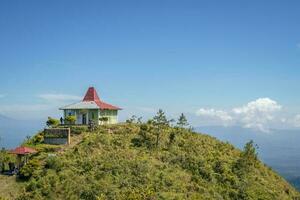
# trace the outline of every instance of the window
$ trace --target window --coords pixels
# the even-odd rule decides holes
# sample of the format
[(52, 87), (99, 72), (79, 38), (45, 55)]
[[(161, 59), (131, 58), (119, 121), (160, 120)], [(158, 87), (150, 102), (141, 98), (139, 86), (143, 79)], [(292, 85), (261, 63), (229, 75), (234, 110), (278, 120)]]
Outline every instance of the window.
[(75, 115), (75, 111), (73, 110), (66, 110), (66, 114), (69, 116), (71, 116)]

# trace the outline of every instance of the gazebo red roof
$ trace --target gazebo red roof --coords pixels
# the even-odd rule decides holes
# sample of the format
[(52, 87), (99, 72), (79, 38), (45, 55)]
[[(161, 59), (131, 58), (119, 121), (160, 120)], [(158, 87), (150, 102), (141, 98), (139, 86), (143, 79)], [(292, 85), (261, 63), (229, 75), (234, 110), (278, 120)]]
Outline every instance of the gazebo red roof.
[(120, 110), (122, 109), (116, 106), (111, 105), (100, 100), (99, 96), (98, 96), (97, 92), (94, 87), (89, 87), (83, 100), (84, 102), (91, 101), (95, 102), (99, 107), (101, 109), (106, 110), (104, 109), (111, 110)]
[(10, 153), (19, 155), (23, 155), (35, 153), (37, 152), (36, 150), (28, 147), (18, 147), (15, 149), (10, 151)]

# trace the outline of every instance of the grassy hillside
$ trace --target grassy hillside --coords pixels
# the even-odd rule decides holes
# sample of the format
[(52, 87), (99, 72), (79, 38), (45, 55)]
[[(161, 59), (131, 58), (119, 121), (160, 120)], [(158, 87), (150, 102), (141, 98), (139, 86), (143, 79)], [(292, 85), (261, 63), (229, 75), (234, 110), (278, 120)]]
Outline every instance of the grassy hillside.
[(56, 147), (52, 148), (31, 141), (27, 143), (40, 149), (40, 153), (34, 156), (23, 173), (25, 179), (28, 178), (23, 191), (18, 199), (104, 199), (215, 199), (235, 199), (239, 200), (248, 199), (268, 199), (273, 200), (300, 199), (299, 193), (284, 180), (257, 159), (252, 142), (247, 145), (244, 152), (239, 151), (229, 144), (221, 142), (212, 137), (192, 132), (186, 129), (164, 126), (159, 129), (153, 123), (143, 124), (128, 124), (103, 126), (92, 132), (77, 133), (76, 139), (80, 138), (80, 142), (72, 147), (60, 149)]
[(22, 187), (23, 189), (24, 185), (22, 182), (16, 182), (16, 181), (15, 177), (6, 176), (2, 175), (0, 175), (0, 200), (1, 200), (1, 197), (7, 199), (13, 199), (17, 198), (20, 193), (22, 192)]

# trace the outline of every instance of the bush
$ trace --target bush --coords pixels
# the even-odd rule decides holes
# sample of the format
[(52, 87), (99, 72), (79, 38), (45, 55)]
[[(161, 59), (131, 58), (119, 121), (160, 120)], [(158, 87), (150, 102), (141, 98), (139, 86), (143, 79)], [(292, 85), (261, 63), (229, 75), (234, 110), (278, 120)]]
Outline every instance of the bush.
[(109, 118), (107, 117), (100, 117), (99, 119), (101, 123), (102, 124), (106, 124), (109, 120)]
[(50, 127), (55, 127), (59, 125), (60, 123), (61, 122), (57, 119), (53, 119), (55, 118), (48, 117), (48, 119), (46, 123), (47, 126)]
[(76, 121), (76, 117), (71, 115), (72, 116), (67, 116), (64, 121), (65, 121), (65, 124), (69, 124), (70, 125), (75, 124)]
[(137, 138), (133, 138), (131, 142), (135, 145), (133, 146), (144, 146), (148, 148), (152, 148), (155, 144), (156, 139), (154, 133), (153, 135), (152, 130), (153, 128), (151, 124), (142, 124), (140, 127), (140, 131), (138, 132), (138, 136)]
[(52, 169), (56, 171), (60, 171), (62, 168), (62, 164), (61, 160), (60, 160), (55, 156), (51, 156), (47, 158), (45, 168)]
[(30, 160), (29, 159), (28, 163), (23, 166), (20, 171), (20, 175), (19, 173), (21, 179), (26, 179), (26, 180), (33, 176), (36, 172), (37, 173), (41, 166), (38, 160), (34, 159)]
[(88, 127), (86, 126), (71, 126), (71, 133), (74, 134), (81, 134), (83, 132), (87, 132), (88, 131)]
[(32, 142), (35, 144), (38, 144), (43, 142), (44, 140), (44, 134), (45, 133), (41, 132), (39, 133), (32, 138)]
[(0, 150), (0, 172), (7, 170), (10, 162), (14, 162), (14, 156), (11, 155), (13, 154), (9, 154), (4, 148)]

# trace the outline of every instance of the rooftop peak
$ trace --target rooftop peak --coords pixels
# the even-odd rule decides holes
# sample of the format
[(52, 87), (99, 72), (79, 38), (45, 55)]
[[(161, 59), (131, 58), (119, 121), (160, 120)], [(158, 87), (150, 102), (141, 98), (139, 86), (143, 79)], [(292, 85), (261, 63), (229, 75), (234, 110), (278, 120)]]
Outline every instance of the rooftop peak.
[(89, 101), (100, 102), (100, 99), (95, 88), (93, 87), (89, 87), (83, 100), (84, 101)]

